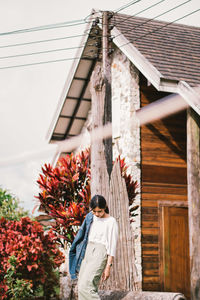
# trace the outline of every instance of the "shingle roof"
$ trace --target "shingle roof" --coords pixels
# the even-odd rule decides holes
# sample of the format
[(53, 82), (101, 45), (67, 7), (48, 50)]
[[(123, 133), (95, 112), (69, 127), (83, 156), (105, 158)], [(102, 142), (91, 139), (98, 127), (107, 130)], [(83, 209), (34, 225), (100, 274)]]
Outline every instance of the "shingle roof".
[(178, 81), (182, 80), (186, 81), (189, 85), (194, 86), (200, 84), (200, 27), (189, 26), (180, 24), (170, 24), (165, 22), (143, 18), (128, 16), (130, 15), (116, 14), (112, 20), (113, 24), (117, 27), (130, 43), (131, 43), (147, 58), (162, 75), (166, 79), (178, 80)]
[[(200, 84), (200, 28), (178, 24), (171, 24), (164, 22), (121, 14), (115, 14), (111, 20), (115, 27), (113, 30), (115, 37), (113, 41), (116, 46), (120, 48), (125, 54), (139, 70), (156, 87), (156, 83), (160, 91), (171, 92), (176, 93), (180, 81), (184, 81), (189, 84), (189, 88)], [(62, 140), (80, 133), (86, 120), (91, 103), (91, 97), (89, 89), (89, 82), (91, 73), (98, 59), (101, 59), (102, 53), (102, 47), (95, 46), (94, 39), (96, 37), (96, 42), (100, 42), (101, 30), (101, 26), (92, 26), (92, 21), (86, 25), (89, 35), (84, 36), (81, 45), (85, 45), (85, 48), (80, 47), (76, 57), (80, 57), (80, 60), (75, 60), (70, 71), (51, 125), (49, 129), (48, 136), (48, 140)], [(182, 84), (178, 91), (190, 104), (187, 93), (188, 85)], [(127, 49), (118, 41), (133, 44), (136, 49)], [(116, 34), (122, 35), (120, 40)], [(169, 80), (174, 80), (177, 82), (166, 82)]]

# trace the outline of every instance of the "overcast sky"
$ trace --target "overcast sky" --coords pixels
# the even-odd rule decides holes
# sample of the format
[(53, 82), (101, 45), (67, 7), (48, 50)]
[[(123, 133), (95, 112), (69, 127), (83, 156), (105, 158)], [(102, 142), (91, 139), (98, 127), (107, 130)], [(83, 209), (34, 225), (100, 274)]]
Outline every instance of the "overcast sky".
[[(40, 154), (40, 150), (47, 146), (46, 136), (71, 65), (73, 60), (38, 65), (15, 67), (21, 65), (30, 64), (54, 60), (73, 58), (76, 51), (65, 50), (49, 53), (25, 56), (24, 54), (79, 46), (80, 38), (58, 40), (34, 44), (31, 42), (83, 34), (86, 24), (61, 28), (14, 34), (13, 31), (46, 25), (53, 25), (74, 20), (82, 20), (91, 13), (92, 8), (114, 11), (132, 1), (112, 0), (89, 0), (81, 1), (75, 0), (71, 1), (63, 0), (0, 0), (0, 135), (1, 139), (0, 152), (0, 186), (7, 189), (18, 197), (25, 208), (31, 211), (35, 204), (34, 197), (38, 192), (36, 181), (42, 165), (46, 162), (51, 162), (54, 150)], [(120, 12), (133, 15), (153, 4), (160, 2), (160, 4), (140, 15), (146, 17), (152, 18), (180, 4), (185, 4), (159, 18), (163, 20), (172, 21), (200, 8), (200, 0), (165, 0), (161, 1), (147, 0), (135, 0), (136, 4), (130, 6)], [(182, 23), (196, 26), (200, 26), (200, 12), (199, 12), (181, 20)], [(30, 158), (13, 163), (13, 158), (24, 155), (38, 151), (38, 153)], [(16, 44), (29, 42), (29, 45), (16, 46)]]

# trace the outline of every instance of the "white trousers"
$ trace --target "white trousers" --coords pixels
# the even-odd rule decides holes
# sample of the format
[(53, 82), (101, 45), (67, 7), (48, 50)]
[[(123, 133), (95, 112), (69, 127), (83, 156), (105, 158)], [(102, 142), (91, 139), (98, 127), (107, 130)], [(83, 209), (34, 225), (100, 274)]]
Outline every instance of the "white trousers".
[(81, 266), (78, 278), (78, 299), (81, 300), (90, 300), (97, 299), (99, 300), (100, 298), (98, 294), (98, 286), (103, 272), (107, 262), (107, 254), (105, 246), (102, 244), (95, 243), (89, 242), (87, 246), (85, 256), (81, 264)]

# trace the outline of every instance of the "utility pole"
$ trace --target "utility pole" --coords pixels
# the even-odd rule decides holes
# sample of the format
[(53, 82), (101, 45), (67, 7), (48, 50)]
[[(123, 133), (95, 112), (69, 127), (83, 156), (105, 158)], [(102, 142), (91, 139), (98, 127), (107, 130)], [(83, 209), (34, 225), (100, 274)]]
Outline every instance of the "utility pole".
[[(103, 78), (105, 86), (105, 90), (104, 111), (104, 115), (103, 124), (111, 123), (112, 121), (112, 109), (111, 88), (111, 59), (109, 55), (110, 51), (109, 46), (110, 34), (109, 21), (110, 17), (110, 13), (106, 11), (103, 12), (102, 27), (103, 32), (102, 35), (102, 54), (103, 74)], [(113, 159), (112, 154), (112, 137), (110, 138), (105, 140), (104, 139), (106, 164), (109, 177), (110, 177), (112, 170), (112, 163)]]
[[(103, 12), (102, 25), (102, 65), (98, 64), (97, 65), (94, 70), (91, 77), (91, 85), (92, 107), (92, 124), (91, 128), (94, 129), (102, 126), (112, 121), (111, 91), (111, 60), (109, 56), (109, 12)], [(100, 140), (96, 142), (91, 145), (91, 172), (92, 176), (91, 185), (91, 195), (98, 194), (102, 194), (107, 200), (109, 197), (109, 181), (112, 170), (112, 138), (104, 140)]]

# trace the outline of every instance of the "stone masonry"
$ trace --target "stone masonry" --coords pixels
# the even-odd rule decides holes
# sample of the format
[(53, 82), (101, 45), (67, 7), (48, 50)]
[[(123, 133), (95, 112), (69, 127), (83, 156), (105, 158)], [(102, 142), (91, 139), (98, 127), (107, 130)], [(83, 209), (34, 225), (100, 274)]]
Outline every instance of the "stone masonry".
[(142, 280), (141, 257), (141, 217), (140, 204), (141, 200), (140, 189), (141, 176), (140, 165), (140, 130), (138, 122), (134, 120), (135, 112), (140, 106), (139, 79), (139, 72), (131, 63), (124, 54), (123, 54), (118, 50), (113, 54), (112, 67), (112, 98), (113, 120), (112, 119), (113, 127), (113, 160), (120, 155), (125, 158), (125, 161), (129, 167), (128, 171), (131, 175), (133, 179), (137, 181), (139, 185), (138, 193), (134, 205), (139, 205), (139, 209), (135, 212), (139, 215), (134, 218), (132, 225), (134, 235), (135, 249), (135, 262), (138, 273), (139, 282), (143, 281)]

